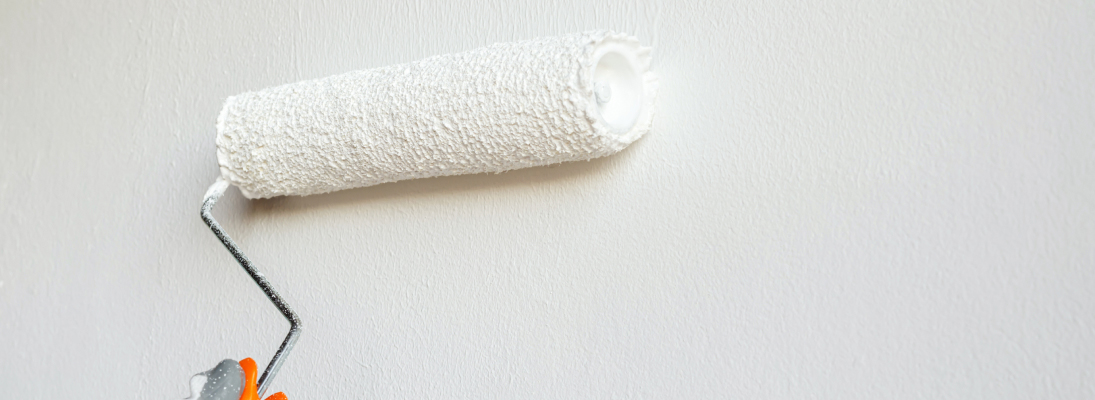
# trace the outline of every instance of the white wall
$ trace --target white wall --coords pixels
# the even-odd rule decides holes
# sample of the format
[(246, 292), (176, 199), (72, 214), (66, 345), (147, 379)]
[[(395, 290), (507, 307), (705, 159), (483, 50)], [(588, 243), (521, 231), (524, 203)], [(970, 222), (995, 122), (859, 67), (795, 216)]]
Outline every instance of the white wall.
[(1092, 2), (834, 2), (813, 5), (755, 0), (698, 2), (476, 1), (438, 2), (333, 1), (129, 2), (8, 0), (0, 5), (0, 398), (15, 399), (107, 398), (182, 399), (188, 378), (225, 358), (254, 357), (264, 366), (288, 327), (197, 217), (202, 194), (216, 176), (213, 121), (225, 97), (242, 91), (514, 40), (606, 27), (631, 32), (656, 48), (654, 67), (662, 84), (654, 129), (647, 137), (614, 158), (509, 173), (412, 181), (313, 197), (247, 202), (233, 188), (215, 214), (304, 318), (305, 333), (272, 387), (298, 399), (373, 398), (837, 398), (1094, 398), (1095, 386), (1095, 7)]

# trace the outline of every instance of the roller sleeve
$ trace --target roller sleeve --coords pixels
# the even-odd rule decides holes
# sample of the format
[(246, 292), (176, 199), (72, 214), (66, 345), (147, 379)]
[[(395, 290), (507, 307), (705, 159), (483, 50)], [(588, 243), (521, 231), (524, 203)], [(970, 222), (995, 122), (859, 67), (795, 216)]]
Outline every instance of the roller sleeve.
[(249, 92), (228, 98), (217, 120), (217, 155), (223, 179), (239, 187), (247, 198), (316, 194), (415, 178), (502, 171), (603, 157), (620, 151), (649, 130), (657, 81), (649, 70), (650, 52), (633, 37), (604, 30), (563, 36), (491, 45), (466, 52), (432, 57), (415, 62), (355, 72)]

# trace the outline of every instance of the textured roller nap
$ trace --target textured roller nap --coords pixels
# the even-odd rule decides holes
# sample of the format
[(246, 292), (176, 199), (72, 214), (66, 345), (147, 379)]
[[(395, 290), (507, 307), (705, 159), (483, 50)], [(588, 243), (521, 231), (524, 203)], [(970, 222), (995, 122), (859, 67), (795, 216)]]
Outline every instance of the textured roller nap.
[(643, 135), (650, 127), (656, 79), (648, 70), (651, 49), (640, 46), (635, 38), (602, 30), (565, 36), (497, 44), (461, 53), (437, 56), (414, 62), (279, 86), (228, 98), (217, 121), (217, 154), (223, 179), (239, 187), (247, 198), (316, 194), (414, 178), (501, 171), (602, 157), (619, 151)]

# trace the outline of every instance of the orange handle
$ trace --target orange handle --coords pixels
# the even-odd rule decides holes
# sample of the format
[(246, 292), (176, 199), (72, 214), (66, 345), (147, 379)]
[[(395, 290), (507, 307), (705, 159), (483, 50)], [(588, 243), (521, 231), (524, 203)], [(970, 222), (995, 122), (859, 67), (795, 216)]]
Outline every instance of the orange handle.
[[(259, 400), (259, 397), (257, 393), (257, 366), (254, 360), (250, 358), (246, 358), (238, 362), (244, 371), (245, 375), (245, 383), (243, 392), (239, 400)], [(266, 400), (288, 400), (287, 396), (282, 392), (278, 392), (266, 398)]]

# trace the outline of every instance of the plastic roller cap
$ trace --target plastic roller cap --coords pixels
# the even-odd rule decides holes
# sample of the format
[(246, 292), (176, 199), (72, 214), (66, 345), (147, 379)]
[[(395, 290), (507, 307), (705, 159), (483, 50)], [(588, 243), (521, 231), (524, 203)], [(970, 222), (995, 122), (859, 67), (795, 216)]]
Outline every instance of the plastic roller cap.
[(210, 370), (194, 375), (190, 381), (191, 395), (185, 400), (239, 400), (244, 390), (244, 370), (236, 360), (226, 359)]

